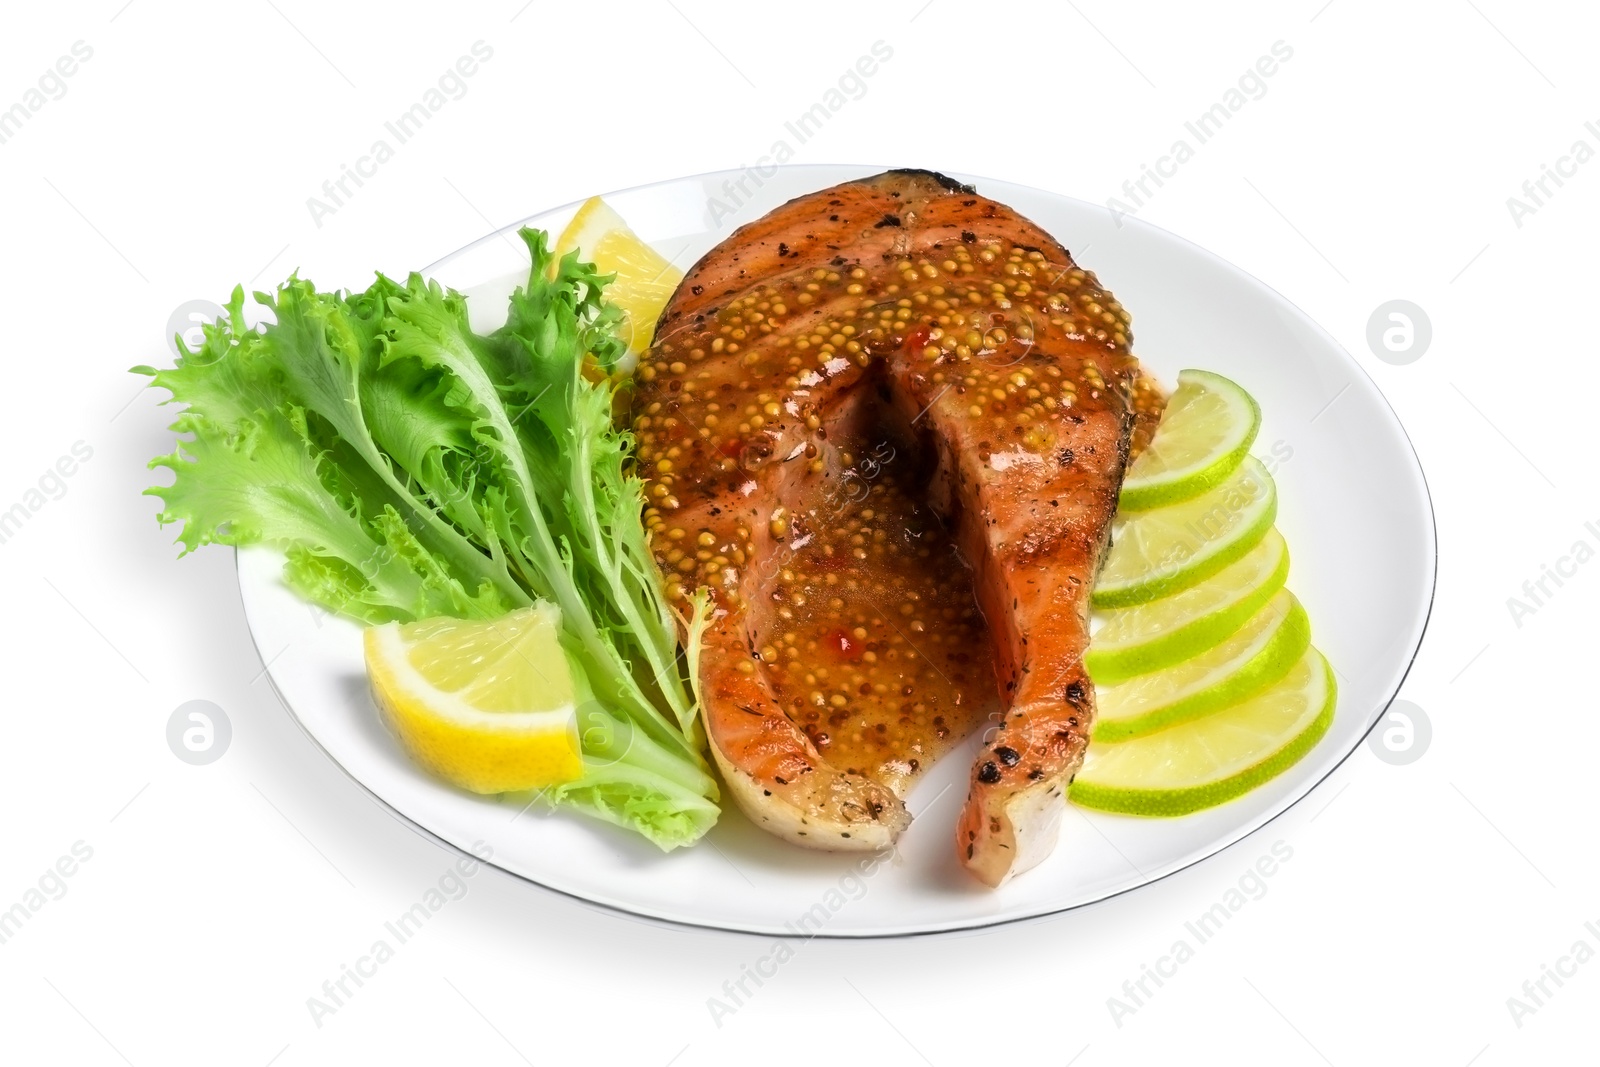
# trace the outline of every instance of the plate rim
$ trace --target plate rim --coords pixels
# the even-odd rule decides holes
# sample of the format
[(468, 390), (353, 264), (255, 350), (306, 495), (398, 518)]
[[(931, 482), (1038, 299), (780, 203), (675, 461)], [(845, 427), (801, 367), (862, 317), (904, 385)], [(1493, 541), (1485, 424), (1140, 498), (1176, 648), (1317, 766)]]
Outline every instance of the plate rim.
[[(1012, 915), (929, 923), (903, 930), (820, 930), (804, 935), (804, 940), (861, 941), (943, 936), (1042, 921), (1098, 905), (1158, 883), (1209, 860), (1249, 838), (1301, 804), (1348, 761), (1366, 743), (1400, 693), (1422, 650), (1437, 599), (1439, 542), (1437, 516), (1423, 463), (1400, 417), (1374, 379), (1343, 345), (1299, 306), (1263, 280), (1186, 237), (1134, 216), (1119, 222), (1184, 245), (1217, 268), (1229, 272), (1270, 295), (1339, 355), (1378, 403), (1406, 446), (1420, 491), (1430, 539), (1426, 600), (1408, 658), (1387, 695), (1377, 701), (1366, 728), (1326, 771), (1281, 806), (1203, 846), (1199, 853), (1143, 881), (1064, 905)], [(709, 921), (597, 898), (563, 888), (474, 855), (396, 808), (329, 751), (302, 719), (280, 687), (272, 664), (266, 664), (251, 616), (250, 599), (246, 593), (239, 547), (233, 548), (233, 562), (250, 640), (277, 700), (312, 744), (372, 801), (410, 830), (457, 856), (475, 859), (518, 881), (605, 914), (676, 930), (708, 931), (747, 937), (796, 936), (782, 927)], [(586, 197), (539, 210), (471, 240), (419, 270), (425, 275), (477, 245), (516, 231), (532, 219), (583, 203)], [(960, 181), (1010, 187), (1094, 209), (1096, 204), (1064, 194), (1003, 179), (940, 171)], [(636, 190), (746, 173), (749, 168), (716, 170), (641, 183), (595, 195), (613, 197)], [(875, 173), (874, 165), (851, 163), (778, 164), (779, 172), (859, 170)]]

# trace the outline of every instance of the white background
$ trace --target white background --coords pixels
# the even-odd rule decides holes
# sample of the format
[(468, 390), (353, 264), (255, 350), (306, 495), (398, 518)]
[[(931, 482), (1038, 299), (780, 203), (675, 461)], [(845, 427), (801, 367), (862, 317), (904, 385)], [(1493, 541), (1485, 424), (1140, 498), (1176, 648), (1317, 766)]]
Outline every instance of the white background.
[[(1505, 202), (1581, 138), (1600, 150), (1594, 20), (1578, 5), (1347, 0), (1207, 5), (897, 3), (782, 6), (780, 15), (729, 2), (336, 5), (292, 0), (106, 3), (10, 6), (0, 44), (0, 110), (16, 102), (79, 40), (94, 54), (0, 149), (6, 405), (0, 511), (19, 501), (80, 440), (93, 455), (0, 551), (8, 691), (0, 759), (0, 910), (12, 905), (79, 841), (93, 853), (0, 952), (0, 1056), (10, 1062), (108, 1064), (484, 1063), (781, 1064), (855, 1055), (885, 1062), (1500, 1064), (1590, 1061), (1600, 963), (1586, 964), (1518, 1020), (1506, 1004), (1581, 939), (1600, 951), (1600, 870), (1592, 844), (1595, 725), (1593, 622), (1600, 567), (1586, 565), (1518, 621), (1506, 603), (1581, 540), (1600, 548), (1600, 504), (1592, 482), (1595, 247), (1600, 162), (1585, 165), (1518, 227)], [(230, 553), (215, 548), (180, 562), (147, 497), (145, 460), (169, 449), (168, 416), (124, 369), (171, 359), (164, 337), (173, 308), (301, 271), (328, 288), (423, 265), (501, 224), (598, 191), (754, 162), (879, 39), (894, 55), (794, 160), (926, 166), (982, 174), (1104, 202), (1281, 39), (1294, 58), (1138, 212), (1262, 277), (1330, 330), (1377, 380), (1410, 432), (1432, 487), (1440, 532), (1440, 581), (1431, 629), (1403, 694), (1432, 719), (1432, 744), (1414, 764), (1389, 766), (1364, 747), (1288, 816), (1208, 862), (1147, 889), (1058, 919), (959, 937), (809, 945), (719, 1027), (706, 1002), (771, 947), (764, 940), (632, 923), (485, 871), (334, 1014), (314, 1023), (306, 1002), (440, 878), (453, 858), (383, 813), (306, 740), (269, 691), (242, 619)], [(480, 39), (494, 56), (356, 195), (318, 227), (305, 203)], [(1132, 1014), (1115, 1020), (1107, 1005), (1280, 840), (1294, 854), (1224, 929)], [(232, 747), (209, 767), (180, 763), (164, 740), (168, 715), (189, 699), (214, 700), (233, 722)], [(1405, 367), (1380, 363), (1365, 344), (1368, 315), (1394, 297), (1415, 301), (1434, 324), (1429, 351)]]

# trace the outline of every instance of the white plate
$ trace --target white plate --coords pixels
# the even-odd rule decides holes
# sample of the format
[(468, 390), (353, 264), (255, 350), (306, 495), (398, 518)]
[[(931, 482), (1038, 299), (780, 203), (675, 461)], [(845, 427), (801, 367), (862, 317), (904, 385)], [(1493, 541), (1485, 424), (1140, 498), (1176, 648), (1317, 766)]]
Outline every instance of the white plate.
[[(1055, 235), (1131, 309), (1138, 355), (1169, 387), (1182, 367), (1207, 367), (1239, 381), (1259, 399), (1265, 417), (1255, 452), (1272, 463), (1282, 498), (1278, 522), (1293, 552), (1292, 587), (1308, 607), (1318, 645), (1338, 672), (1341, 698), (1332, 728), (1311, 753), (1282, 777), (1230, 804), (1176, 820), (1144, 820), (1071, 809), (1054, 855), (998, 892), (980, 887), (956, 862), (952, 834), (972, 747), (952, 752), (908, 798), (916, 817), (895, 857), (862, 876), (853, 857), (799, 850), (756, 830), (732, 804), (703, 844), (665, 856), (638, 837), (572, 814), (529, 812), (457, 791), (419, 772), (381, 725), (366, 692), (358, 627), (310, 608), (280, 584), (280, 557), (265, 549), (240, 552), (239, 571), (246, 615), (275, 687), (304, 729), (346, 772), (404, 820), (456, 849), (487, 842), (497, 866), (539, 885), (609, 908), (677, 923), (760, 933), (866, 937), (974, 928), (1058, 912), (1136, 888), (1204, 859), (1255, 830), (1301, 799), (1357, 747), (1394, 697), (1419, 646), (1432, 600), (1436, 531), (1419, 462), (1393, 412), (1354, 360), (1302, 313), (1262, 283), (1169, 233), (1128, 218), (1118, 227), (1103, 208), (1042, 191), (962, 175), (984, 194), (1014, 207)], [(759, 181), (731, 170), (647, 186), (606, 197), (642, 236), (686, 267), (734, 228), (790, 198), (873, 172), (862, 167), (786, 167)], [(471, 295), (475, 326), (488, 329), (504, 319), (504, 298), (526, 273), (526, 256), (512, 226), (442, 260), (426, 272)], [(576, 209), (572, 205), (524, 220), (557, 233)]]

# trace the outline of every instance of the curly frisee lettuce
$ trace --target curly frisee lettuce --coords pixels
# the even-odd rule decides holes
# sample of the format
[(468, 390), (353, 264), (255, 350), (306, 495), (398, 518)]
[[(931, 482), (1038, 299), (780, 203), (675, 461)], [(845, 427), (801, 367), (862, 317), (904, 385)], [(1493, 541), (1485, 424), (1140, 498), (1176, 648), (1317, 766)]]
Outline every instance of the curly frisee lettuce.
[(176, 451), (151, 462), (174, 472), (172, 484), (146, 490), (163, 501), (160, 522), (178, 524), (185, 553), (208, 543), (275, 546), (285, 554), (284, 578), (291, 590), (366, 624), (434, 617), (492, 618), (540, 599), (560, 607), (563, 639), (586, 695), (583, 777), (545, 790), (546, 798), (640, 833), (666, 850), (698, 840), (718, 817), (716, 784), (705, 763), (698, 704), (677, 644), (677, 619), (659, 589), (641, 518), (643, 490), (631, 471), (632, 435), (613, 425), (614, 386), (584, 375), (586, 358), (608, 370), (625, 354), (618, 311), (604, 301), (605, 278), (572, 254), (555, 262), (543, 231), (522, 230), (533, 261), (527, 284), (512, 296), (506, 326), (485, 336), (469, 329), (465, 297), (412, 273), (403, 284), (381, 275), (366, 292), (329, 294), (296, 277), (255, 298), (275, 320), (260, 329), (246, 325), (244, 291), (236, 288), (224, 315), (171, 369), (134, 368), (186, 407), (171, 427), (181, 435)]

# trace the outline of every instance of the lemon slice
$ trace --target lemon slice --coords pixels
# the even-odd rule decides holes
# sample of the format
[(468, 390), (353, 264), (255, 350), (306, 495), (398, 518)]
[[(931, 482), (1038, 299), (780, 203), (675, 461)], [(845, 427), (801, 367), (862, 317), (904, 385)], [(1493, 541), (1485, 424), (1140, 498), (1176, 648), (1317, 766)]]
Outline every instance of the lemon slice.
[(558, 259), (574, 249), (602, 273), (616, 275), (605, 291), (605, 299), (626, 313), (622, 336), (627, 337), (629, 350), (635, 357), (650, 347), (658, 317), (683, 278), (683, 273), (642, 240), (628, 226), (626, 222), (599, 196), (585, 202), (557, 240), (554, 251)]
[(1309, 648), (1283, 679), (1246, 701), (1222, 712), (1119, 744), (1096, 741), (1087, 751), (1084, 764), (1069, 788), (1069, 798), (1083, 806), (1127, 814), (1158, 816), (1179, 815), (1211, 807), (1240, 795), (1277, 776), (1302, 758), (1329, 729), (1336, 702), (1336, 686), (1330, 667), (1319, 652)]
[(1091, 603), (1098, 608), (1124, 607), (1151, 601), (1197, 584), (1245, 555), (1262, 540), (1276, 517), (1277, 499), (1274, 483), (1260, 462), (1247, 455), (1234, 473), (1203, 494), (1170, 506), (1120, 516), (1113, 531), (1113, 544), (1094, 589)]
[(561, 615), (555, 605), (540, 603), (495, 620), (473, 621), (440, 618), (370, 627), (365, 634), (366, 663), (374, 699), (412, 757), (427, 770), (465, 789), (484, 794), (533, 789), (576, 779), (583, 771), (571, 667), (557, 640)]
[(1154, 673), (1137, 676), (1120, 685), (1099, 688), (1093, 738), (1097, 741), (1122, 741), (1186, 722), (1234, 705), (1282, 678), (1303, 655), (1310, 642), (1310, 622), (1302, 606), (1288, 589), (1280, 589), (1267, 604), (1220, 644), (1184, 662)]
[(1121, 491), (1119, 506), (1125, 511), (1143, 510), (1185, 501), (1215, 487), (1240, 467), (1256, 437), (1262, 420), (1259, 406), (1246, 390), (1223, 376), (1201, 370), (1184, 370), (1178, 376), (1179, 387), (1168, 402), (1153, 439), (1130, 466)]
[(1199, 654), (1222, 642), (1254, 615), (1284, 586), (1289, 570), (1289, 554), (1281, 534), (1270, 528), (1265, 537), (1243, 557), (1199, 584), (1159, 600), (1106, 613), (1104, 624), (1094, 633), (1083, 663), (1097, 685), (1117, 685), (1132, 677), (1167, 668)]

